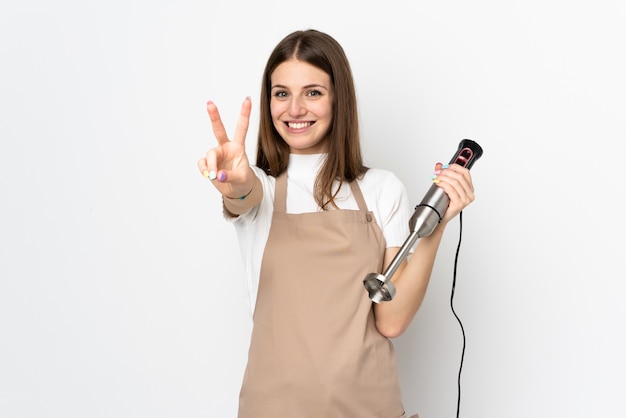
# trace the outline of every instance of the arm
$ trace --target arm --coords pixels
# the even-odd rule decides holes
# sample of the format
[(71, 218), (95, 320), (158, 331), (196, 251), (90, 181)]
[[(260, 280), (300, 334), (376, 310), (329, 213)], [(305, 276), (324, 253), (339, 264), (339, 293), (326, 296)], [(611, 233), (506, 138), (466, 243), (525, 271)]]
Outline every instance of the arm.
[(207, 109), (218, 146), (209, 150), (204, 157), (198, 161), (198, 167), (203, 176), (209, 179), (218, 191), (222, 194), (224, 205), (228, 213), (234, 217), (244, 213), (261, 202), (263, 195), (262, 185), (250, 166), (245, 150), (245, 139), (249, 123), (249, 118), (251, 110), (251, 100), (247, 97), (243, 103), (232, 142), (228, 137), (217, 108), (213, 102), (207, 102)]
[(248, 193), (243, 195), (243, 198), (232, 198), (227, 196), (223, 196), (223, 204), (228, 214), (234, 217), (238, 216), (246, 212), (251, 208), (259, 204), (263, 197), (263, 189), (260, 179), (250, 170), (250, 174), (252, 177), (252, 184)]
[[(437, 176), (435, 181), (447, 194), (450, 199), (449, 205), (443, 218), (432, 234), (419, 240), (412, 256), (400, 266), (392, 279), (397, 291), (396, 296), (391, 301), (379, 303), (375, 305), (376, 326), (380, 333), (390, 338), (398, 337), (406, 331), (418, 310), (425, 296), (439, 246), (447, 223), (455, 217), (468, 205), (474, 200), (474, 192), (469, 171), (465, 168), (454, 164), (444, 170), (436, 170)], [(387, 267), (399, 250), (396, 246), (385, 251), (384, 267)]]

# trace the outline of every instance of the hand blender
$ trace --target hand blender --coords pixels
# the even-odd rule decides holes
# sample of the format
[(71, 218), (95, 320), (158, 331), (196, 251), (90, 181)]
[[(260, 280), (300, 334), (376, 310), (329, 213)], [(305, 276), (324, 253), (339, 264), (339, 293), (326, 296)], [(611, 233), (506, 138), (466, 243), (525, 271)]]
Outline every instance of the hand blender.
[[(418, 239), (430, 235), (441, 220), (449, 204), (449, 198), (443, 189), (433, 184), (424, 197), (421, 203), (416, 206), (413, 214), (409, 221), (410, 233), (397, 254), (383, 273), (371, 273), (367, 275), (363, 282), (371, 300), (376, 303), (392, 300), (396, 293), (396, 289), (391, 279)], [(449, 164), (458, 164), (470, 169), (474, 162), (481, 157), (483, 150), (476, 142), (464, 138), (460, 143), (457, 151)]]

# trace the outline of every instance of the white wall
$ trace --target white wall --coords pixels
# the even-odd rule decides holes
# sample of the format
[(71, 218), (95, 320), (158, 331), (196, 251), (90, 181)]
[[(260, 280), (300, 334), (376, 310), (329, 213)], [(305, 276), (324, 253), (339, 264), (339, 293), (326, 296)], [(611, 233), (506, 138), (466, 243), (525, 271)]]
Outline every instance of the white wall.
[[(269, 51), (289, 31), (313, 27), (329, 32), (343, 44), (352, 63), (358, 87), (367, 163), (396, 171), (417, 204), (426, 190), (434, 162), (449, 159), (461, 138), (475, 139), (486, 152), (472, 169), (478, 200), (464, 212), (463, 241), (459, 259), (455, 306), (467, 332), (467, 348), (461, 383), (461, 416), (467, 418), (569, 417), (612, 417), (621, 414), (624, 391), (625, 245), (623, 169), (626, 97), (624, 48), (626, 7), (622, 1), (495, 0), (422, 2), (394, 0), (372, 3), (257, 1), (126, 1), (32, 0), (0, 5), (0, 213), (0, 415), (4, 418), (47, 417), (234, 417), (251, 325), (244, 304), (238, 251), (232, 227), (221, 220), (219, 196), (196, 171), (195, 162), (214, 143), (204, 105), (209, 98), (218, 103), (227, 126), (233, 127), (242, 99), (249, 94), (257, 103), (261, 73)], [(456, 409), (456, 382), (463, 339), (449, 305), (458, 226), (453, 225), (444, 239), (427, 299), (410, 330), (396, 341), (407, 410), (424, 418), (452, 417)], [(248, 144), (253, 154), (258, 116), (256, 107)]]

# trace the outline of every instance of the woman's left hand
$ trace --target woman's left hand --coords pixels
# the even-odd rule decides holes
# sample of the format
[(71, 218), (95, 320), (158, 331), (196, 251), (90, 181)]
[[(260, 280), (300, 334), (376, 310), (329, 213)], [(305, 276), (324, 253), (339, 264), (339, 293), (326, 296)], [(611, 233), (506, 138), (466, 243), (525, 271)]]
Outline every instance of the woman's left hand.
[(452, 164), (443, 167), (441, 163), (437, 163), (435, 167), (435, 175), (433, 181), (446, 192), (450, 200), (449, 205), (440, 223), (446, 224), (457, 215), (475, 199), (474, 190), (470, 172), (467, 168), (457, 164)]

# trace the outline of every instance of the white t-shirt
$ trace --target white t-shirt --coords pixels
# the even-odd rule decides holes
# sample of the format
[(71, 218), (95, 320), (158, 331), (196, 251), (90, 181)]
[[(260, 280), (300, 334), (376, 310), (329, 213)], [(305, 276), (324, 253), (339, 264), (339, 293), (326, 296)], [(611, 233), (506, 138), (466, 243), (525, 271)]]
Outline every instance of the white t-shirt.
[[(358, 183), (369, 211), (373, 213), (386, 241), (387, 247), (400, 247), (409, 235), (409, 219), (412, 214), (406, 189), (396, 175), (389, 171), (382, 169), (370, 168)], [(238, 217), (233, 218), (225, 214), (225, 218), (233, 222), (238, 236), (248, 294), (248, 306), (253, 314), (256, 300), (262, 259), (272, 220), (275, 185), (275, 178), (266, 174), (259, 167), (252, 166), (254, 171), (261, 181), (263, 188), (263, 198), (260, 204)], [(291, 154), (287, 171), (288, 176), (286, 206), (287, 213), (302, 213), (317, 212), (321, 210), (314, 198), (314, 184), (316, 176), (325, 158), (325, 154), (304, 155), (300, 154)], [(349, 184), (343, 184), (335, 200), (340, 209), (358, 210), (358, 206), (352, 194)]]

